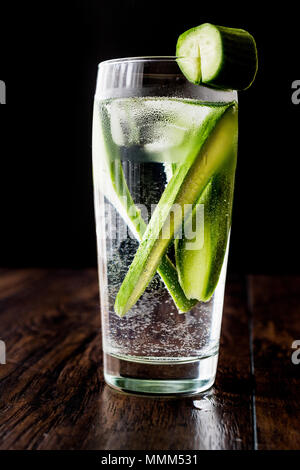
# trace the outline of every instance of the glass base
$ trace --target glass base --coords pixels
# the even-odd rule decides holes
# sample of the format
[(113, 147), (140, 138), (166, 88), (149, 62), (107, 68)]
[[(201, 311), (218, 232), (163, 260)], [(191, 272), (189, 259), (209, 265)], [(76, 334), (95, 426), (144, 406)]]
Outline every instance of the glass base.
[(212, 386), (215, 380), (218, 358), (218, 354), (211, 356), (189, 361), (149, 361), (141, 362), (141, 357), (136, 361), (128, 360), (108, 354), (104, 354), (104, 377), (107, 384), (120, 391), (138, 393), (150, 395), (191, 395), (206, 391)]

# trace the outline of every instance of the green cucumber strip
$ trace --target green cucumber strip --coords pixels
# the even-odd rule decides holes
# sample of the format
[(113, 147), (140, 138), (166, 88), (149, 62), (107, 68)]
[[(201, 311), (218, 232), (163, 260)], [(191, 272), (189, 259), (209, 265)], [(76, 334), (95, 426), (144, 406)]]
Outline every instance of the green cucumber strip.
[[(109, 168), (110, 180), (119, 202), (123, 208), (121, 215), (133, 230), (136, 237), (141, 240), (147, 226), (141, 215), (140, 210), (136, 208), (130, 192), (126, 182), (121, 162), (118, 146), (114, 143), (108, 130), (103, 128), (102, 138), (104, 143), (105, 149), (106, 162)], [(198, 302), (193, 299), (187, 299), (182, 289), (178, 279), (178, 274), (176, 268), (166, 254), (162, 259), (160, 264), (157, 270), (167, 289), (180, 312), (187, 312)], [(106, 110), (102, 107), (101, 114), (101, 122), (103, 127), (109, 126), (109, 118)]]
[[(237, 124), (237, 111), (235, 106), (233, 102), (231, 105), (215, 107), (212, 114), (208, 116), (203, 124), (202, 131), (199, 135), (199, 140), (197, 145), (182, 164), (178, 166), (173, 176), (167, 186), (152, 216), (137, 252), (117, 295), (115, 302), (115, 312), (122, 317), (137, 301), (144, 291), (151, 280), (162, 258), (183, 222), (183, 213), (187, 216), (185, 205), (194, 205), (210, 179), (225, 159), (232, 144), (232, 136)], [(181, 214), (174, 215), (173, 210), (174, 206), (181, 208)], [(168, 236), (162, 235), (168, 231)]]
[[(180, 283), (185, 293), (188, 298), (195, 298), (201, 301), (208, 301), (212, 296), (217, 285), (222, 267), (227, 246), (231, 223), (231, 217), (236, 159), (236, 148), (233, 144), (231, 153), (222, 169), (213, 176), (198, 200), (191, 215), (192, 220), (189, 221), (195, 228), (197, 211), (201, 203), (204, 207), (204, 224), (199, 224), (198, 231), (193, 239), (182, 238), (175, 240), (175, 249), (176, 265), (178, 272)], [(199, 249), (193, 249), (197, 240), (204, 243)]]
[(185, 313), (192, 309), (198, 302), (196, 299), (187, 299), (181, 286), (179, 281), (177, 269), (167, 255), (164, 255), (162, 258), (157, 270), (167, 289), (179, 311), (182, 313)]
[[(255, 78), (257, 70), (257, 53), (256, 44), (253, 36), (246, 31), (242, 29), (231, 28), (213, 25), (208, 22), (197, 27), (192, 28), (180, 35), (178, 39), (176, 49), (177, 61), (183, 73), (190, 82), (197, 84), (203, 83), (209, 84), (217, 88), (243, 90), (248, 88), (253, 82)], [(197, 62), (197, 50), (200, 58)]]

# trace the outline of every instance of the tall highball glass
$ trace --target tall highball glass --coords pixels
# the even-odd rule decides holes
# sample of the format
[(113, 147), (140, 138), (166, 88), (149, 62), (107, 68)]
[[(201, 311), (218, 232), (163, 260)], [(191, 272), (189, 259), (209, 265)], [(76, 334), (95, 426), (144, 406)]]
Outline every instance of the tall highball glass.
[(211, 387), (214, 383), (217, 367), (230, 229), (237, 146), (237, 95), (235, 91), (219, 90), (190, 83), (181, 72), (182, 61), (199, 60), (174, 57), (140, 57), (105, 61), (100, 64), (95, 95), (93, 127), (93, 175), (101, 307), (105, 381), (114, 388), (135, 393), (170, 395), (198, 393)]

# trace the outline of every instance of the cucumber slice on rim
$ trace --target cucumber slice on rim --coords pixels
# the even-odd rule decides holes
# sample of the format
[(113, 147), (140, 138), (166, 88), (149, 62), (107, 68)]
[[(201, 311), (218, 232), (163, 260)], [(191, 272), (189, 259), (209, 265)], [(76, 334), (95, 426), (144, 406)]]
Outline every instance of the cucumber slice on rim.
[(192, 28), (180, 35), (177, 42), (176, 52), (178, 63), (183, 73), (190, 82), (197, 84), (203, 83), (208, 84), (218, 88), (242, 90), (246, 89), (251, 85), (255, 78), (257, 70), (257, 52), (255, 40), (251, 34), (244, 30), (213, 25), (208, 22), (197, 27)]

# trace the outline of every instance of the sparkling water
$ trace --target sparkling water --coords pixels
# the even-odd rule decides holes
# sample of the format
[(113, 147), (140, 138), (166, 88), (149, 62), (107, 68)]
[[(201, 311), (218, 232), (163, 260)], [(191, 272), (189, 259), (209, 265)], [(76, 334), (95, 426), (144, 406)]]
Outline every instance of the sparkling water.
[[(195, 379), (199, 371), (199, 361), (210, 358), (210, 363), (202, 367), (202, 376), (207, 374), (207, 380), (214, 380), (210, 375), (216, 366), (222, 313), (227, 257), (226, 252), (218, 284), (211, 299), (206, 302), (198, 302), (188, 313), (180, 313), (158, 273), (154, 277), (135, 305), (121, 318), (115, 313), (114, 306), (117, 293), (133, 260), (141, 239), (141, 227), (136, 226), (135, 210), (139, 209), (146, 226), (177, 166), (181, 164), (194, 148), (205, 123), (223, 103), (202, 103), (195, 100), (171, 98), (124, 98), (95, 101), (93, 153), (94, 183), (102, 319), (103, 349), (105, 354), (106, 380), (119, 387), (121, 377), (133, 377), (138, 380), (150, 377), (158, 380), (178, 378), (173, 366), (181, 364), (180, 374), (184, 373), (186, 378)], [(175, 263), (173, 243), (168, 250), (168, 256)], [(228, 184), (233, 184), (232, 175), (228, 175)], [(231, 201), (226, 205), (231, 208)]]

